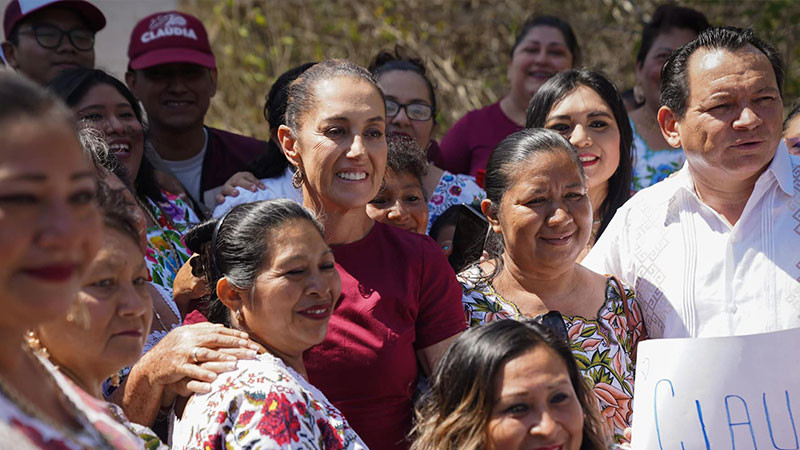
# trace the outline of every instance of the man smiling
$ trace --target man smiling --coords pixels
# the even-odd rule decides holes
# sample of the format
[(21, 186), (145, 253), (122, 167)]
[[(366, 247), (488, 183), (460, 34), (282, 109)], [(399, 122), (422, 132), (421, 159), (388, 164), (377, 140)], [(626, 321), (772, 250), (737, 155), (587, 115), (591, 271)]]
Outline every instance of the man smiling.
[(105, 27), (106, 20), (101, 11), (89, 2), (80, 0), (13, 0), (7, 5), (4, 15), (4, 26), (5, 40), (2, 44), (2, 49), (8, 65), (41, 84), (46, 84), (63, 70), (75, 67), (94, 67), (95, 56), (94, 51), (95, 33)]
[(675, 51), (662, 70), (659, 123), (666, 141), (674, 147), (683, 146), (687, 164), (674, 176), (639, 193), (620, 209), (583, 264), (596, 271), (620, 275), (625, 282), (635, 287), (650, 337), (698, 337), (736, 335), (773, 331), (800, 326), (800, 158), (778, 148), (781, 142), (783, 65), (777, 51), (748, 30), (729, 27), (706, 30), (694, 41)]
[(236, 172), (252, 170), (249, 163), (266, 151), (266, 142), (204, 126), (204, 119), (217, 88), (217, 68), (205, 28), (196, 17), (176, 11), (155, 13), (139, 21), (133, 29), (128, 49), (129, 63), (126, 81), (131, 90), (143, 104), (149, 120), (148, 136), (156, 151), (155, 155), (149, 155), (158, 168), (170, 172), (178, 178), (190, 196), (198, 203), (203, 203), (204, 198), (210, 198), (206, 205), (213, 208), (214, 197), (204, 194), (222, 185)]

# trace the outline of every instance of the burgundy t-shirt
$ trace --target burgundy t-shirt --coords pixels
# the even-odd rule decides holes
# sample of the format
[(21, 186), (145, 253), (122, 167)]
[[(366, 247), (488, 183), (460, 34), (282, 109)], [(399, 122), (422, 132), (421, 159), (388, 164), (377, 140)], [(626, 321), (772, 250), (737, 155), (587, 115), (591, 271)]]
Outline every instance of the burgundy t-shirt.
[(412, 425), (412, 399), (418, 375), (416, 352), (457, 334), (465, 329), (461, 287), (440, 248), (430, 237), (409, 232), (376, 222), (369, 234), (361, 240), (332, 248), (342, 280), (342, 298), (334, 310), (325, 340), (305, 353), (304, 360), (310, 381), (344, 414), (350, 424), (371, 449), (407, 449), (409, 444), (405, 439)]
[(438, 158), (441, 168), (457, 174), (468, 174), (476, 177), (479, 170), (485, 169), (489, 158), (496, 146), (507, 136), (524, 128), (515, 123), (504, 114), (498, 102), (480, 109), (471, 111), (453, 125), (441, 141)]
[(201, 179), (201, 194), (222, 185), (234, 174), (241, 171), (253, 171), (252, 162), (263, 154), (267, 152), (267, 142), (249, 137), (209, 127), (206, 127), (208, 134), (208, 141), (203, 163)]

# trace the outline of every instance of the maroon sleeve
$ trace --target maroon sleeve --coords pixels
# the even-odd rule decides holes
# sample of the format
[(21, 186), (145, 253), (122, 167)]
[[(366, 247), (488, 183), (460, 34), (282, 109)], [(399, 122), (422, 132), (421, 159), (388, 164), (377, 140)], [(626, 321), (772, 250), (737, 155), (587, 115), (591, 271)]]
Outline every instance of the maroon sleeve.
[(469, 133), (472, 111), (463, 117), (451, 127), (443, 138), (439, 146), (439, 153), (438, 158), (441, 164), (441, 168), (455, 174), (469, 174), (472, 157), (469, 139)]
[(424, 239), (422, 243), (422, 278), (420, 282), (420, 305), (416, 323), (416, 333), (415, 346), (417, 350), (423, 349), (459, 333), (466, 328), (462, 304), (462, 288), (441, 249), (432, 239)]

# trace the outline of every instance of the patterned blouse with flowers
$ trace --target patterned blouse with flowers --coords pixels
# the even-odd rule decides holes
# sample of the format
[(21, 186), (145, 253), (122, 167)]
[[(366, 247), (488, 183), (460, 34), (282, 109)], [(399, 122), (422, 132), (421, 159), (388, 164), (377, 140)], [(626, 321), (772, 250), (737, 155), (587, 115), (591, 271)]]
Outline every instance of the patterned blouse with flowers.
[[(36, 356), (63, 394), (59, 400), (63, 406), (75, 416), (80, 424), (80, 430), (67, 430), (31, 413), (28, 406), (19, 404), (20, 400), (10, 393), (5, 385), (0, 392), (0, 421), (7, 426), (3, 432), (13, 438), (14, 448), (34, 448), (60, 450), (119, 449), (137, 450), (155, 448), (147, 445), (111, 414), (107, 403), (93, 397), (78, 387), (45, 358)], [(0, 445), (9, 444), (10, 440), (4, 440)]]
[[(179, 197), (162, 190), (161, 192), (166, 201), (155, 202), (148, 197), (146, 205), (152, 218), (157, 222), (159, 226), (151, 226), (147, 228), (145, 261), (151, 278), (150, 282), (178, 319), (172, 326), (170, 330), (159, 330), (156, 326), (148, 336), (143, 350), (143, 354), (147, 352), (164, 337), (167, 333), (181, 324), (181, 315), (178, 308), (173, 299), (173, 281), (178, 271), (192, 255), (186, 246), (183, 239), (184, 234), (199, 221), (193, 210)], [(103, 383), (103, 395), (108, 399), (116, 388), (109, 379)], [(122, 380), (130, 373), (130, 366), (120, 370), (118, 374)]]
[(239, 360), (237, 370), (222, 374), (213, 382), (210, 393), (191, 397), (184, 410), (183, 417), (176, 421), (172, 437), (173, 449), (222, 449), (233, 448), (334, 450), (343, 449), (366, 449), (365, 445), (348, 423), (340, 411), (333, 406), (322, 393), (281, 360), (269, 354), (262, 354), (253, 360)]
[[(646, 338), (642, 315), (632, 290), (624, 286), (630, 315), (626, 315), (619, 289), (612, 277), (608, 277), (606, 288), (606, 300), (599, 310), (596, 318), (563, 315), (573, 354), (579, 368), (593, 388), (598, 400), (602, 417), (612, 426), (615, 441), (622, 442), (624, 429), (631, 426), (635, 361), (632, 354), (639, 342)], [(486, 281), (481, 270), (476, 264), (457, 275), (464, 292), (463, 303), (469, 327), (478, 326), (495, 320), (506, 319), (520, 320), (525, 319), (515, 304), (499, 295), (491, 284)]]
[(430, 197), (428, 204), (429, 214), (429, 219), (426, 233), (429, 232), (431, 227), (435, 220), (451, 206), (459, 204), (470, 204), (479, 208), (480, 203), (485, 197), (485, 191), (479, 187), (474, 178), (467, 175), (453, 174), (445, 170), (437, 185)]
[(679, 170), (683, 164), (685, 157), (682, 148), (676, 148), (657, 150), (653, 150), (648, 147), (644, 140), (636, 131), (635, 124), (631, 118), (630, 122), (633, 132), (633, 182), (632, 190), (636, 192), (665, 179), (675, 172)]
[(162, 190), (162, 194), (166, 200), (157, 203), (148, 198), (147, 205), (159, 225), (147, 228), (147, 240), (146, 263), (153, 283), (165, 289), (171, 294), (174, 279), (179, 269), (190, 258), (191, 253), (186, 247), (183, 238), (188, 229), (199, 222), (198, 218), (189, 206), (179, 197)]

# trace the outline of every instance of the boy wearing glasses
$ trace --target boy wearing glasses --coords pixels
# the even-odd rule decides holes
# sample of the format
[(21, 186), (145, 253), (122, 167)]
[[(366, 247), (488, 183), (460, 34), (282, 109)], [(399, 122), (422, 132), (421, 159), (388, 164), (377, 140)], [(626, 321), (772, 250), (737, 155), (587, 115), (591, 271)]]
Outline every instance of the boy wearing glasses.
[(79, 0), (12, 0), (6, 8), (3, 21), (5, 37), (2, 48), (8, 65), (41, 84), (46, 84), (63, 70), (76, 67), (94, 67), (94, 46), (95, 34), (105, 26), (107, 20), (99, 9), (87, 1)]

